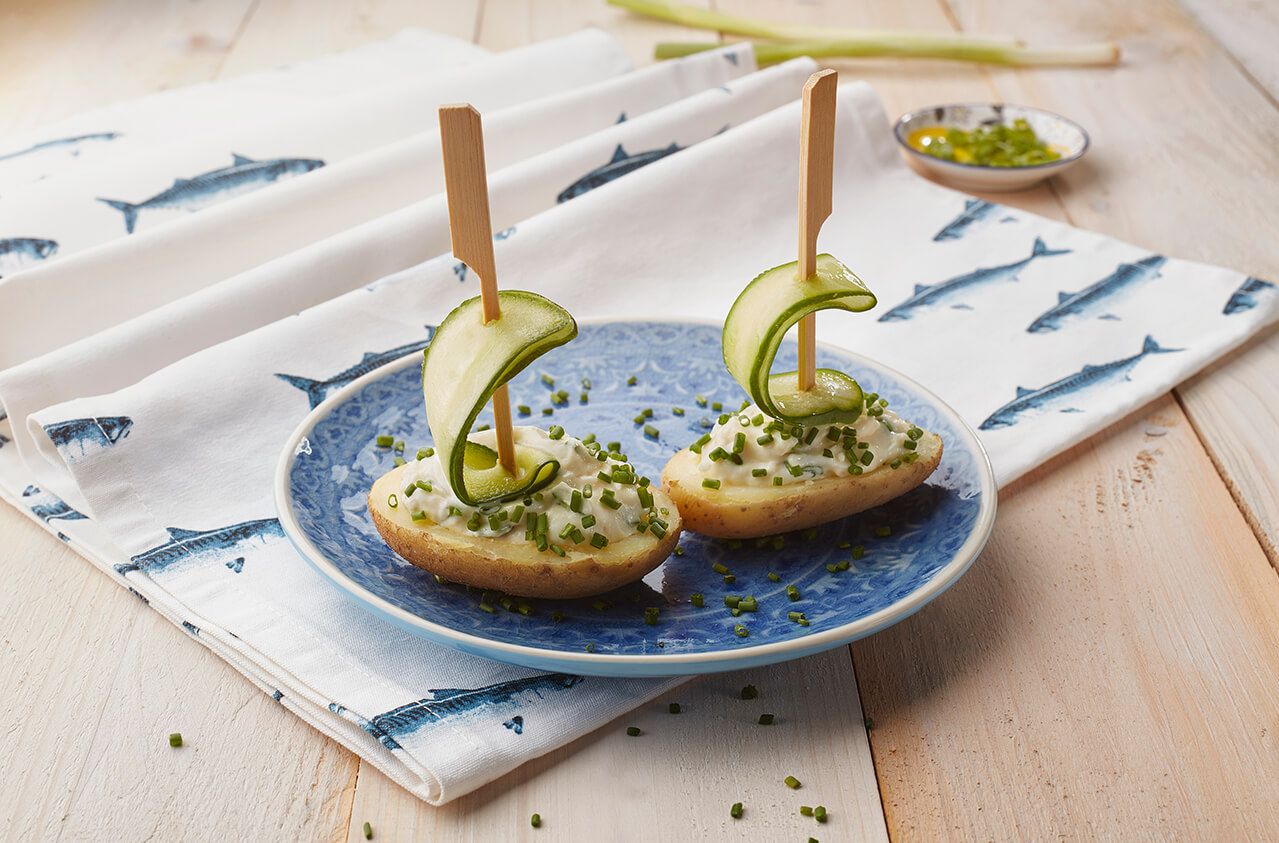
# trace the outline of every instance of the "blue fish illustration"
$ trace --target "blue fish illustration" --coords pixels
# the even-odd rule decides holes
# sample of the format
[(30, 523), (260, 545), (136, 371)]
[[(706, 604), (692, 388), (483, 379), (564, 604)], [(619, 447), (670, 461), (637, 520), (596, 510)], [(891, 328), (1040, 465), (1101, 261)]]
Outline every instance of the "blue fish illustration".
[(279, 180), (306, 173), (324, 166), (324, 161), (318, 159), (290, 158), (257, 161), (235, 153), (232, 166), (206, 172), (189, 179), (177, 178), (171, 187), (143, 201), (135, 203), (102, 198), (98, 200), (123, 213), (127, 232), (134, 232), (139, 212), (150, 208), (167, 208), (188, 211), (196, 211), (230, 198), (257, 190)]
[(54, 519), (69, 520), (86, 520), (87, 516), (76, 510), (52, 493), (42, 490), (35, 486), (27, 486), (22, 495), (27, 506), (36, 517), (47, 523)]
[(47, 425), (43, 429), (60, 453), (68, 459), (80, 458), (112, 446), (129, 435), (133, 426), (133, 420), (125, 415), (115, 417), (97, 417), (72, 419)]
[(504, 727), (513, 731), (516, 735), (520, 735), (523, 733), (524, 721), (522, 716), (517, 715), (503, 723)]
[(1081, 394), (1103, 386), (1129, 380), (1131, 372), (1147, 355), (1179, 352), (1183, 349), (1161, 348), (1149, 334), (1145, 339), (1142, 349), (1138, 354), (1097, 366), (1085, 365), (1081, 370), (1038, 389), (1017, 388), (1015, 398), (997, 410), (980, 425), (980, 430), (991, 430), (1009, 427), (1016, 424), (1024, 418), (1052, 412), (1084, 412), (1076, 404)]
[(1223, 309), (1223, 315), (1230, 315), (1255, 308), (1259, 303), (1259, 297), (1263, 294), (1273, 294), (1275, 285), (1255, 277), (1248, 277), (1238, 289), (1233, 293)]
[(434, 334), (434, 326), (427, 326), (428, 334), (427, 339), (381, 352), (367, 352), (358, 363), (325, 380), (315, 380), (299, 376), (277, 373), (276, 377), (303, 391), (307, 394), (312, 409), (318, 406), (326, 397), (329, 391), (347, 385), (361, 376), (406, 355), (424, 350), (429, 344)]
[(192, 635), (198, 637), (200, 632), (200, 629), (190, 622), (183, 620), (185, 621), (181, 621), (181, 626)]
[[(936, 242), (961, 239), (994, 219), (998, 213), (1006, 210), (1003, 206), (974, 198), (965, 200), (965, 208), (959, 215), (940, 230), (932, 239)], [(1016, 217), (1006, 216), (999, 221), (1004, 222), (1016, 221)]]
[(39, 238), (18, 237), (0, 239), (0, 277), (11, 274), (26, 267), (44, 260), (52, 256), (58, 248), (58, 243), (52, 240)]
[(943, 281), (935, 285), (916, 285), (913, 295), (880, 317), (879, 322), (907, 320), (913, 317), (918, 310), (947, 306), (963, 309), (971, 309), (966, 305), (956, 300), (976, 288), (1004, 281), (1015, 281), (1019, 272), (1037, 258), (1067, 254), (1072, 251), (1068, 249), (1053, 250), (1046, 247), (1041, 238), (1036, 237), (1031, 256), (1016, 262), (991, 268), (980, 268), (972, 272)]
[[(467, 279), (469, 269), (465, 263), (457, 262), (453, 266), (453, 271), (459, 282), (463, 282)], [(493, 239), (500, 242), (507, 239), (514, 234), (517, 228), (516, 226), (512, 226), (498, 232), (493, 235)]]
[(87, 144), (114, 140), (121, 135), (114, 132), (105, 132), (84, 135), (42, 142), (22, 150), (0, 155), (0, 161), (13, 159), (37, 153), (55, 151), (73, 157), (78, 156), (83, 146)]
[(284, 696), (282, 692), (278, 689), (273, 692), (272, 697), (276, 702), (280, 702)]
[(121, 574), (139, 570), (152, 573), (186, 567), (190, 564), (232, 560), (242, 565), (246, 552), (261, 548), (276, 540), (285, 538), (279, 519), (271, 518), (244, 522), (226, 527), (197, 531), (171, 527), (167, 529), (170, 539), (165, 543), (134, 556), (129, 561), (115, 566), (117, 572)]
[(615, 124), (619, 124), (627, 121), (627, 116), (624, 111), (619, 114), (619, 116), (615, 122)]
[(1026, 330), (1032, 333), (1042, 333), (1056, 330), (1064, 324), (1076, 319), (1083, 320), (1095, 316), (1102, 319), (1119, 319), (1111, 314), (1099, 312), (1123, 296), (1131, 293), (1147, 282), (1161, 276), (1159, 271), (1167, 259), (1159, 255), (1153, 255), (1133, 263), (1121, 263), (1114, 272), (1097, 282), (1076, 293), (1059, 292), (1058, 304), (1036, 318)]
[(608, 163), (589, 172), (560, 193), (557, 197), (557, 203), (562, 203), (590, 191), (660, 159), (684, 149), (673, 142), (668, 147), (628, 155), (621, 144), (618, 145), (612, 157)]
[[(583, 682), (585, 677), (555, 673), (514, 680), (475, 689), (441, 689), (432, 691), (432, 696), (400, 707), (366, 720), (335, 703), (329, 706), (330, 710), (350, 719), (390, 749), (401, 749), (398, 739), (423, 727), (451, 717), (468, 718), (504, 714), (547, 699), (549, 694), (567, 690)], [(522, 732), (523, 724), (522, 717), (519, 724)]]

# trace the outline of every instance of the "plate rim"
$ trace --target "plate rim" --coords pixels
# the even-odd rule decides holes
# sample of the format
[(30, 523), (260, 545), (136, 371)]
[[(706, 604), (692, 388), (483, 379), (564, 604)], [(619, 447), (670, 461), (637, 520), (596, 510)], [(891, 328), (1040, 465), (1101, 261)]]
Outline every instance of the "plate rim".
[[(285, 441), (275, 468), (274, 485), (276, 511), (285, 534), (302, 557), (331, 584), (362, 608), (437, 644), (490, 658), (486, 651), (500, 651), (511, 663), (527, 666), (556, 662), (585, 674), (654, 677), (709, 673), (790, 660), (856, 641), (909, 617), (944, 592), (963, 575), (984, 549), (994, 525), (998, 491), (988, 454), (972, 427), (947, 403), (917, 381), (872, 358), (834, 344), (819, 342), (817, 347), (853, 358), (885, 373), (922, 394), (951, 421), (976, 452), (981, 500), (974, 527), (953, 557), (929, 581), (892, 604), (855, 621), (804, 636), (738, 648), (695, 653), (614, 654), (571, 651), (511, 643), (465, 632), (431, 621), (395, 605), (346, 577), (305, 534), (295, 516), (289, 480), (292, 466), (302, 452), (298, 447), (318, 423), (369, 383), (394, 374), (420, 358), (416, 351), (359, 377), (327, 397), (301, 420)], [(578, 319), (579, 324), (596, 325), (627, 323), (686, 324), (723, 329), (715, 320), (693, 317), (648, 316), (602, 317)], [(611, 668), (603, 673), (591, 670), (600, 666)]]

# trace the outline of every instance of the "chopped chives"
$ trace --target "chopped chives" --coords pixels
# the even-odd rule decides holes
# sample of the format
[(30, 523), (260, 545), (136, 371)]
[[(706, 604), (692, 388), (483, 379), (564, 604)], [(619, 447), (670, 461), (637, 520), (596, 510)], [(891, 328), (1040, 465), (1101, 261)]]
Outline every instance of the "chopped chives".
[(854, 546), (851, 551), (851, 555), (854, 560), (859, 560), (863, 558), (865, 553), (865, 548), (861, 545)]
[(659, 430), (651, 425), (645, 425), (642, 430), (646, 436), (656, 439), (659, 435)]
[(591, 514), (582, 515), (581, 524), (583, 528), (589, 528), (595, 525), (597, 519)]
[(859, 459), (863, 466), (869, 466), (874, 458), (873, 454), (868, 450), (864, 450)]
[(638, 425), (644, 423), (646, 417), (642, 413), (633, 418), (633, 422)]
[(751, 471), (753, 477), (761, 477), (766, 476), (767, 470), (763, 468), (756, 468)]
[(902, 443), (903, 447), (909, 450), (915, 450), (917, 447), (917, 443), (915, 440), (907, 439)]
[(814, 817), (817, 822), (824, 823), (827, 821), (827, 812), (824, 806), (815, 806), (814, 813)]
[(880, 537), (886, 537), (891, 535), (891, 527), (887, 525), (882, 525), (875, 528), (875, 534)]
[(485, 431), (490, 429), (490, 425), (486, 424), (480, 424), (474, 429), (477, 431)]
[(657, 607), (649, 607), (645, 609), (644, 616), (645, 624), (653, 626), (657, 625), (659, 610)]
[(729, 608), (738, 608), (741, 598), (736, 595), (725, 595), (723, 599), (725, 606)]
[(741, 613), (740, 608), (734, 608), (730, 609), (730, 614), (734, 617), (739, 617)]
[(172, 747), (179, 747), (183, 745), (183, 739), (181, 733), (174, 732), (169, 735), (169, 745)]
[(562, 622), (564, 620), (564, 616), (562, 611), (557, 609), (552, 612), (551, 617), (552, 621), (558, 623)]
[(453, 505), (450, 505), (447, 510), (449, 515), (456, 517), (461, 517), (464, 513), (461, 509)]
[(698, 394), (695, 398), (696, 403), (703, 408), (707, 406), (707, 400), (704, 395)]
[(803, 530), (800, 534), (801, 538), (805, 541), (811, 541), (815, 539), (817, 535), (817, 531), (816, 528), (811, 527)]
[(773, 476), (773, 486), (783, 486), (783, 478), (779, 476)]
[(799, 811), (801, 815), (806, 816), (813, 816), (813, 808), (810, 806), (800, 806)]
[(478, 604), (480, 609), (490, 614), (496, 614), (496, 608), (482, 601)]
[(732, 448), (732, 452), (736, 454), (742, 453), (744, 449), (746, 441), (745, 433), (741, 432), (735, 433), (734, 442)]
[(606, 490), (601, 496), (600, 502), (607, 507), (613, 510), (621, 509), (622, 503), (615, 498), (612, 494), (612, 490)]
[(729, 569), (721, 563), (713, 563), (712, 568), (716, 573), (721, 574), (727, 574), (729, 571)]
[(558, 440), (562, 438), (565, 432), (563, 427), (558, 425), (553, 425), (549, 428), (548, 435), (551, 440)]
[(533, 813), (530, 820), (531, 825), (534, 829), (540, 827), (541, 823), (541, 818), (539, 813)]
[(774, 437), (770, 433), (766, 433), (756, 438), (756, 440), (759, 445), (769, 445), (774, 441)]
[(787, 776), (784, 780), (785, 784), (792, 789), (797, 789), (801, 787), (801, 782), (793, 776)]
[(517, 405), (517, 410), (520, 415), (530, 415), (532, 411), (530, 407), (527, 405), (520, 404), (522, 405)]
[(671, 714), (677, 714), (681, 713), (681, 707), (679, 703), (673, 702), (668, 705), (668, 712)]
[(743, 814), (743, 802), (735, 802), (730, 809), (730, 816), (735, 819), (741, 818)]
[(428, 519), (428, 517), (425, 511), (411, 513), (411, 519), (414, 521), (424, 521)]
[(849, 569), (851, 563), (847, 560), (842, 560), (836, 563), (836, 568), (841, 571), (844, 571)]
[(786, 586), (786, 591), (788, 598), (792, 601), (798, 601), (801, 597), (800, 591), (794, 584)]
[(873, 730), (875, 727), (875, 723), (872, 717), (866, 716), (864, 719), (864, 725), (867, 730)]
[(710, 419), (706, 417), (702, 417), (699, 422), (700, 425), (705, 428), (708, 428), (714, 426)]
[(740, 695), (742, 700), (748, 700), (757, 698), (759, 694), (757, 688), (752, 684), (748, 684), (741, 689)]
[(737, 624), (734, 628), (735, 633), (739, 638), (744, 638), (749, 636), (749, 631), (747, 627), (741, 624)]
[(584, 484), (582, 491), (584, 499), (589, 499), (592, 497), (593, 491), (591, 484)]
[(731, 415), (724, 413), (726, 414), (721, 414), (718, 418), (718, 423), (722, 425), (727, 423)]
[(634, 386), (637, 382), (637, 378), (634, 374), (628, 377), (627, 382), (626, 382), (628, 386)]
[(608, 543), (608, 538), (599, 533), (594, 533), (589, 544), (598, 549), (602, 549), (606, 547)]
[(680, 416), (685, 416), (685, 411), (682, 407), (674, 406), (671, 411), (673, 415)]
[(758, 723), (761, 725), (772, 725), (774, 721), (775, 717), (773, 714), (766, 713), (760, 715)]
[(757, 603), (756, 598), (752, 595), (748, 595), (747, 597), (742, 598), (738, 606), (742, 611), (757, 612)]
[(682, 557), (685, 553), (684, 549), (682, 545), (678, 545), (673, 549), (673, 554), (678, 557)]
[(890, 468), (895, 470), (899, 468), (902, 464), (902, 460), (900, 458), (896, 458), (890, 462)]
[(638, 736), (642, 734), (640, 727), (630, 726), (626, 730), (626, 734), (633, 737)]
[(394, 443), (394, 437), (390, 435), (381, 434), (383, 435), (377, 435), (375, 441), (378, 447), (390, 448)]
[(554, 386), (555, 381), (552, 377), (545, 373), (541, 375), (541, 381), (548, 386)]
[(580, 491), (576, 489), (572, 491), (569, 506), (570, 510), (576, 513), (580, 513), (583, 499)]
[(767, 574), (768, 579), (773, 582), (780, 582), (780, 576), (773, 572)]
[(370, 840), (373, 838), (373, 833), (372, 828), (370, 822), (366, 821), (363, 825), (363, 832), (365, 839)]
[(803, 471), (802, 467), (792, 465), (788, 463), (784, 463), (787, 470), (793, 477), (798, 477), (802, 475)]
[(612, 482), (612, 474), (602, 470), (597, 473), (597, 478), (606, 483)]
[(832, 563), (825, 564), (825, 569), (830, 573), (835, 573), (839, 570), (836, 565)]
[(553, 408), (549, 407), (546, 407), (541, 410), (542, 415), (549, 416), (553, 414)]
[(591, 389), (592, 385), (590, 379), (584, 376), (581, 381), (581, 386), (585, 389)]
[(398, 508), (398, 498), (395, 493), (391, 493), (388, 498), (388, 506), (392, 508)]
[(721, 485), (720, 480), (712, 478), (703, 478), (702, 485), (704, 488), (715, 489), (719, 489)]
[(704, 434), (689, 446), (691, 450), (700, 454), (703, 446), (711, 440), (710, 434)]
[(587, 392), (582, 392), (579, 396), (580, 403), (585, 404), (589, 403), (589, 396)]
[(710, 408), (716, 411), (722, 411), (722, 402), (713, 402)]
[(394, 460), (394, 466), (399, 467), (405, 465), (407, 461), (403, 457), (397, 456)]

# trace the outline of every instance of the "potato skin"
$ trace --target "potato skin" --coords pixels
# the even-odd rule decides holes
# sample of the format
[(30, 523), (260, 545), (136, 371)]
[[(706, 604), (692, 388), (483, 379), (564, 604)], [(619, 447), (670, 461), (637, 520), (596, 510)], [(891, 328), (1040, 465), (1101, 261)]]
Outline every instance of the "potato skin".
[(701, 487), (702, 476), (698, 470), (699, 455), (687, 449), (680, 451), (669, 460), (662, 472), (662, 484), (679, 509), (685, 528), (709, 536), (721, 538), (754, 538), (807, 528), (872, 508), (899, 496), (921, 484), (938, 467), (944, 446), (939, 436), (927, 431), (918, 443), (919, 460), (893, 469), (884, 465), (866, 474), (831, 477), (776, 488), (763, 486), (731, 486), (717, 490)]
[(646, 532), (611, 543), (601, 551), (587, 545), (585, 551), (568, 549), (566, 558), (538, 551), (531, 543), (511, 543), (489, 538), (462, 535), (429, 521), (413, 521), (405, 504), (392, 509), (387, 502), (391, 494), (402, 494), (404, 465), (385, 474), (373, 484), (368, 501), (370, 514), (384, 541), (400, 556), (415, 565), (454, 582), (525, 597), (569, 599), (603, 593), (639, 579), (668, 559), (677, 544), (683, 527), (675, 505), (657, 488), (652, 489), (656, 503), (671, 510), (667, 534), (661, 541)]

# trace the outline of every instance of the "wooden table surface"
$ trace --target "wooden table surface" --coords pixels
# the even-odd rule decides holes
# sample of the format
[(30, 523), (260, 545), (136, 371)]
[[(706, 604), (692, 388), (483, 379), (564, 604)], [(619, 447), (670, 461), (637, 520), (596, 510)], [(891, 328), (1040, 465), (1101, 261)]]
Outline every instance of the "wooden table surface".
[[(0, 825), (7, 839), (359, 840), (367, 820), (379, 840), (818, 840), (1279, 839), (1279, 358), (1279, 331), (1272, 329), (1209, 370), (1007, 488), (989, 547), (959, 584), (914, 617), (856, 644), (790, 664), (695, 680), (672, 695), (686, 713), (672, 718), (663, 698), (442, 808), (428, 807), (276, 704), (244, 678), (15, 511), (0, 506), (0, 691)], [(1072, 116), (1092, 132), (1094, 148), (1082, 165), (1044, 187), (999, 200), (1164, 253), (1279, 279), (1279, 58), (1279, 4), (1245, 0), (1066, 0), (897, 0), (878, 2), (713, 0), (718, 9), (805, 22), (1005, 32), (1042, 44), (1117, 39), (1126, 56), (1118, 69), (1030, 71), (908, 60), (832, 61), (846, 79), (869, 79), (892, 114), (939, 102), (996, 99), (1040, 106)], [(500, 50), (593, 25), (608, 30), (643, 65), (655, 40), (696, 40), (698, 33), (635, 18), (591, 0), (69, 0), (0, 0), (0, 133), (26, 128), (105, 102), (263, 68), (383, 38), (410, 24), (448, 32)], [(762, 730), (736, 692), (751, 681), (779, 722)], [(797, 805), (821, 803), (831, 815), (825, 826), (798, 814)], [(164, 737), (180, 729), (189, 746), (172, 753)], [(797, 793), (779, 784), (790, 773), (805, 783)], [(623, 735), (631, 723), (645, 729), (642, 741)], [(735, 801), (747, 804), (741, 821), (728, 817)]]

